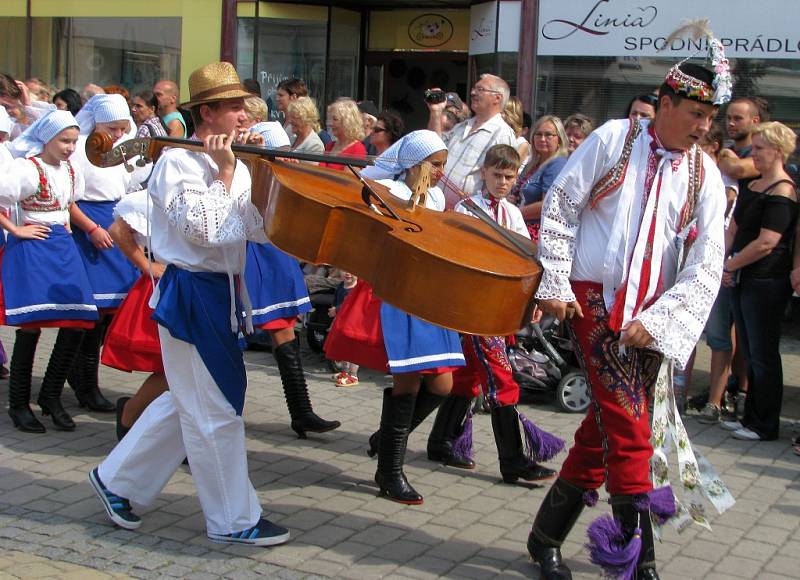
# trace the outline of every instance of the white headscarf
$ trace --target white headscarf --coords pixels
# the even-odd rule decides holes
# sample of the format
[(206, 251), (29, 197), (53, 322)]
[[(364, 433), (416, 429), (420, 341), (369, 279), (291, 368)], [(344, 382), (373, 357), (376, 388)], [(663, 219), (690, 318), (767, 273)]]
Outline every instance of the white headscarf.
[(448, 149), (437, 133), (429, 130), (418, 130), (410, 133), (401, 138), (375, 159), (373, 166), (365, 167), (361, 172), (361, 176), (377, 180), (382, 179), (397, 179), (408, 169), (420, 163), (434, 153)]
[(76, 118), (80, 127), (81, 135), (88, 135), (93, 131), (97, 123), (107, 123), (124, 120), (129, 121), (130, 125), (129, 132), (136, 130), (136, 126), (130, 114), (130, 110), (124, 96), (117, 94), (98, 94), (89, 99), (77, 114)]
[(79, 126), (78, 121), (69, 111), (53, 110), (38, 119), (10, 144), (9, 149), (14, 157), (31, 157), (37, 155), (43, 151), (45, 145), (65, 129)]
[(290, 146), (290, 141), (288, 135), (282, 125), (275, 121), (270, 122), (260, 122), (253, 125), (250, 129), (251, 132), (259, 133), (264, 139), (264, 146), (268, 148), (277, 148), (286, 146)]
[(12, 128), (14, 123), (8, 114), (6, 108), (0, 105), (0, 132), (4, 132), (10, 135)]

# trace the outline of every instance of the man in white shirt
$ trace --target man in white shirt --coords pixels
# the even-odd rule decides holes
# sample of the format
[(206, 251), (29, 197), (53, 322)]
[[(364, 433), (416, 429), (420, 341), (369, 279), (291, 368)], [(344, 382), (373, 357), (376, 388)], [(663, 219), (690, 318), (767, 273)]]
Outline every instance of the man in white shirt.
[[(636, 578), (657, 578), (650, 512), (661, 514), (651, 499), (650, 459), (653, 455), (647, 393), (655, 382), (663, 356), (685, 366), (700, 335), (719, 288), (724, 254), (723, 224), (726, 199), (721, 177), (713, 161), (697, 145), (710, 128), (720, 104), (729, 99), (730, 79), (721, 66), (719, 75), (689, 62), (673, 66), (660, 89), (657, 115), (653, 121), (612, 120), (592, 133), (570, 159), (544, 198), (539, 252), (544, 272), (537, 294), (540, 308), (562, 320), (573, 310), (572, 327), (579, 357), (592, 393), (592, 407), (575, 436), (575, 442), (557, 480), (540, 506), (528, 542), (529, 552), (542, 568), (542, 578), (572, 578), (561, 558), (560, 546), (582, 510), (585, 499), (605, 483), (615, 517), (627, 542), (636, 534), (641, 537), (641, 549), (629, 564)], [(612, 559), (602, 560), (593, 548), (592, 560), (604, 566)], [(683, 244), (692, 223), (697, 237)]]
[(513, 130), (503, 119), (501, 114), (509, 99), (511, 93), (508, 85), (501, 77), (483, 73), (470, 92), (470, 106), (475, 115), (458, 124), (448, 134), (443, 134), (442, 125), (442, 113), (447, 105), (446, 101), (439, 103), (428, 103), (430, 114), (428, 128), (440, 134), (448, 147), (448, 159), (443, 178), (440, 183), (447, 199), (448, 208), (452, 208), (465, 194), (468, 196), (480, 193), (482, 183), (480, 172), (486, 152), (492, 146), (498, 144), (516, 145), (516, 136)]
[(151, 504), (186, 456), (205, 517), (208, 537), (215, 542), (270, 546), (288, 541), (289, 531), (266, 520), (255, 491), (249, 479), (242, 412), (247, 378), (237, 336), (239, 330), (234, 277), (241, 274), (247, 240), (266, 242), (260, 214), (250, 201), (251, 178), (245, 166), (233, 156), (230, 145), (245, 122), (244, 98), (249, 96), (230, 63), (212, 63), (193, 72), (189, 79), (192, 113), (197, 126), (195, 135), (205, 144), (203, 153), (174, 147), (161, 155), (147, 187), (152, 201), (152, 248), (156, 261), (168, 265), (150, 301), (158, 327), (165, 372), (170, 388), (150, 404), (110, 455), (90, 473), (90, 481), (112, 521), (125, 529), (137, 529), (142, 521), (132, 510), (130, 501), (143, 505)]

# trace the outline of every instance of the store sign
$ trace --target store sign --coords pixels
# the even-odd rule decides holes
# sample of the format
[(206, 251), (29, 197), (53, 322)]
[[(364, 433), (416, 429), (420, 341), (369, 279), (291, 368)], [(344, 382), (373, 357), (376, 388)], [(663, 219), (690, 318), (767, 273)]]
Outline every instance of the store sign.
[(473, 5), (470, 9), (470, 40), (469, 51), (471, 55), (485, 54), (497, 52), (515, 52), (519, 50), (521, 10), (521, 2), (517, 0), (504, 0), (499, 2), (499, 9), (496, 1)]
[(409, 38), (415, 44), (421, 47), (432, 48), (441, 46), (447, 43), (453, 36), (453, 25), (451, 21), (443, 15), (437, 14), (424, 14), (413, 19), (410, 23), (408, 29)]
[(795, 18), (797, 3), (791, 0), (729, 0), (714, 2), (698, 2), (694, 0), (573, 0), (539, 0), (539, 27), (538, 54), (552, 56), (648, 56), (678, 57), (705, 54), (707, 48), (705, 40), (676, 39), (667, 46), (667, 39), (672, 32), (690, 19), (709, 18), (711, 28), (723, 44), (728, 57), (770, 59), (800, 59), (800, 29)]

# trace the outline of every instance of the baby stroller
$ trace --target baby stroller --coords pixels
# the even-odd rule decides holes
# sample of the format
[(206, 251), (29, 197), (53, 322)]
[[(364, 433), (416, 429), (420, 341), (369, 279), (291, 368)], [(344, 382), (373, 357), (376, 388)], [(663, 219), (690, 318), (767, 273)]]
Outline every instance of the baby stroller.
[(522, 390), (532, 393), (555, 393), (558, 404), (562, 410), (572, 413), (585, 412), (590, 403), (588, 386), (584, 374), (578, 367), (573, 345), (564, 325), (559, 323), (555, 317), (545, 315), (539, 324), (529, 324), (515, 335), (514, 345), (508, 347), (508, 355), (512, 368), (513, 376)]

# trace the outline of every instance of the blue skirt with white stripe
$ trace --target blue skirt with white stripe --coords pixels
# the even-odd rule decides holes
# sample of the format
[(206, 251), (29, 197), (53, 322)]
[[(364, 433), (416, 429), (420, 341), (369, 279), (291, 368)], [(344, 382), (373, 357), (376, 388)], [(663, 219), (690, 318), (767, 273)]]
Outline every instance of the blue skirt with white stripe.
[[(87, 234), (77, 227), (73, 227), (74, 240), (80, 252), (91, 286), (97, 307), (103, 309), (118, 307), (127, 295), (128, 291), (141, 274), (116, 246), (109, 249), (97, 249)], [(113, 211), (117, 201), (92, 202), (80, 201), (78, 206), (88, 218), (98, 225), (107, 230), (114, 221)]]
[(381, 327), (390, 371), (396, 373), (418, 372), (436, 368), (465, 366), (466, 362), (463, 353), (459, 336), (456, 332), (428, 323), (382, 301), (380, 308)]
[(2, 287), (5, 310), (5, 323), (12, 326), (46, 321), (77, 320), (93, 321), (98, 319), (98, 309), (93, 300), (91, 287), (78, 251), (69, 232), (62, 225), (52, 225), (49, 237), (43, 240), (28, 240), (9, 235), (6, 247), (3, 251), (2, 275)]
[(304, 278), (298, 261), (269, 243), (260, 244), (248, 241), (244, 278), (252, 305), (253, 319), (254, 326), (260, 326), (276, 319), (293, 317), (311, 310), (311, 304)]

